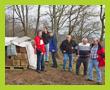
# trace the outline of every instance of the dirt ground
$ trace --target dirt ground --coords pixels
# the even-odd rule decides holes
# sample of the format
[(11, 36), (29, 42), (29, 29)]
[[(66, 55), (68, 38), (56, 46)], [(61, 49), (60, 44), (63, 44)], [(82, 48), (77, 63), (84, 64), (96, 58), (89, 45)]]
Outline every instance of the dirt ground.
[[(59, 64), (57, 69), (51, 67), (51, 62), (47, 65), (46, 66), (46, 72), (37, 73), (35, 70), (28, 69), (26, 70), (6, 70), (6, 81), (5, 83), (9, 85), (95, 85), (96, 83), (96, 74), (94, 70), (94, 81), (92, 82), (86, 80), (87, 77), (84, 77), (83, 74), (83, 67), (81, 66), (80, 70), (80, 74), (79, 76), (75, 75), (75, 68), (76, 64), (74, 62), (73, 68), (73, 72), (71, 73), (72, 72), (68, 72), (68, 68), (66, 72), (64, 71), (62, 71), (62, 61), (59, 61), (58, 60)], [(104, 85), (105, 81), (104, 69), (102, 73), (103, 75), (103, 83)]]

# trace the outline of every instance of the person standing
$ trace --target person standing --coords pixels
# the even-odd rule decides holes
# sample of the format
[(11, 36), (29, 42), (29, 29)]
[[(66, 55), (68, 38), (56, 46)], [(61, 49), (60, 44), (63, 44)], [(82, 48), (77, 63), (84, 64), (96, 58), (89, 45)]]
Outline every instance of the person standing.
[(58, 49), (57, 46), (57, 42), (56, 35), (51, 32), (50, 33), (50, 37), (49, 50), (51, 52), (52, 60), (52, 67), (57, 68), (57, 64), (56, 55)]
[(35, 52), (37, 55), (37, 71), (39, 74), (42, 70), (43, 72), (45, 68), (44, 60), (45, 48), (44, 40), (43, 42), (42, 35), (42, 31), (40, 29), (37, 33), (37, 35), (34, 39), (35, 45)]
[(81, 63), (83, 63), (84, 69), (84, 76), (88, 75), (87, 74), (87, 70), (88, 64), (90, 53), (90, 43), (88, 43), (88, 39), (87, 38), (83, 38), (81, 43), (79, 43), (78, 48), (78, 59), (76, 65), (76, 75), (79, 75), (79, 70)]
[(99, 68), (104, 67), (105, 63), (105, 52), (103, 47), (102, 47), (98, 38), (96, 38), (93, 40), (93, 44), (91, 46), (91, 50), (89, 63), (88, 68), (88, 79), (86, 80), (91, 81), (93, 81), (93, 68), (95, 68), (97, 76), (97, 83), (98, 85), (102, 84), (102, 78), (101, 69)]
[(75, 50), (76, 45), (75, 41), (72, 40), (72, 36), (71, 35), (67, 35), (66, 38), (66, 40), (65, 40), (61, 43), (60, 48), (63, 54), (63, 70), (66, 71), (66, 64), (69, 57), (69, 71), (72, 72), (73, 58), (73, 54)]
[(42, 37), (45, 45), (46, 51), (46, 52), (44, 56), (44, 60), (47, 64), (49, 60), (49, 40), (50, 38), (49, 34), (47, 26), (46, 28), (45, 26), (42, 34)]

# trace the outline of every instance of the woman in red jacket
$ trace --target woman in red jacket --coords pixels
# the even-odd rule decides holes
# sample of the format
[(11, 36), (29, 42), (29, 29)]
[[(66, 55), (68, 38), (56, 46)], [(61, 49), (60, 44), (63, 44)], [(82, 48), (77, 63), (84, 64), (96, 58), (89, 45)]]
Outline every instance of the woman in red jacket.
[(45, 47), (44, 42), (42, 38), (42, 31), (40, 29), (37, 33), (37, 35), (34, 39), (35, 43), (35, 49), (37, 56), (37, 72), (40, 73), (40, 71), (44, 71), (45, 65), (44, 66), (44, 61)]
[(99, 63), (99, 65), (98, 65), (100, 68), (105, 66), (105, 51), (103, 47), (100, 47), (97, 52), (98, 56), (97, 59)]

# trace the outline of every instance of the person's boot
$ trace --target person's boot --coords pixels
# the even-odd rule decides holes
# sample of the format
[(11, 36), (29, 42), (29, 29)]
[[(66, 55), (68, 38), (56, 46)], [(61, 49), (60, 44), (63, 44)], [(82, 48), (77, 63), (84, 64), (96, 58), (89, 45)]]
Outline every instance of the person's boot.
[(57, 68), (57, 66), (55, 65), (50, 66), (53, 68)]
[(46, 70), (45, 69), (41, 69), (42, 72), (46, 72)]
[(61, 70), (64, 72), (66, 72), (66, 69)]
[(86, 80), (88, 81), (92, 81), (94, 80), (88, 79)]
[(39, 70), (35, 70), (39, 73), (41, 73), (41, 71)]
[(99, 85), (102, 85), (102, 82), (98, 82), (95, 84)]

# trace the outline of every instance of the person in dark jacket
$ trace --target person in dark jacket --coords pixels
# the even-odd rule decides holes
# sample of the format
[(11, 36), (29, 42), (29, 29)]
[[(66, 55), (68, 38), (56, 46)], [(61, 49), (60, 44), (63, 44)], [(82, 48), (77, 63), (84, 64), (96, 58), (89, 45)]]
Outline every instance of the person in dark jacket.
[(47, 26), (46, 28), (45, 26), (42, 34), (42, 37), (45, 45), (46, 51), (46, 52), (44, 56), (44, 60), (47, 64), (49, 60), (49, 40), (50, 38), (49, 34)]
[(78, 45), (75, 43), (76, 42), (72, 40), (72, 36), (71, 35), (67, 35), (66, 37), (66, 41), (65, 39), (61, 44), (60, 48), (62, 52), (64, 57), (63, 62), (63, 69), (65, 72), (66, 68), (66, 64), (69, 56), (69, 71), (72, 72), (73, 58), (73, 54), (75, 51), (75, 47)]
[(56, 35), (51, 32), (50, 33), (50, 37), (49, 50), (51, 52), (52, 60), (52, 67), (57, 68), (57, 64), (56, 55), (58, 49), (57, 48), (57, 42)]
[(102, 47), (98, 38), (96, 38), (93, 40), (93, 44), (91, 46), (90, 58), (88, 68), (88, 81), (93, 81), (93, 68), (95, 68), (97, 76), (97, 83), (98, 85), (102, 84), (102, 76), (100, 67), (103, 67), (105, 64), (105, 51), (103, 47)]
[(88, 75), (87, 74), (87, 70), (88, 64), (90, 53), (90, 42), (89, 44), (87, 38), (83, 38), (81, 43), (79, 43), (78, 48), (78, 59), (76, 65), (76, 74), (79, 75), (79, 70), (81, 63), (83, 63), (84, 69), (84, 76)]

